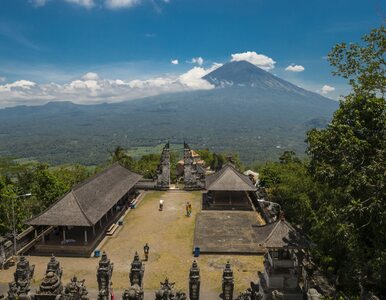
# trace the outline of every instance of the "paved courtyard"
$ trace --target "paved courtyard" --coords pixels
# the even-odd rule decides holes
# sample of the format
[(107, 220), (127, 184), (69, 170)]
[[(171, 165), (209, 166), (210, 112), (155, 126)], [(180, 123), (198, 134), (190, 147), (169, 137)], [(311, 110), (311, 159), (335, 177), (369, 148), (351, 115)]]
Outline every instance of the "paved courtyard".
[[(126, 216), (123, 225), (113, 237), (108, 238), (101, 248), (102, 251), (106, 251), (109, 257), (114, 264), (113, 285), (116, 294), (120, 296), (124, 288), (129, 286), (128, 276), (131, 262), (136, 250), (143, 258), (143, 244), (148, 243), (150, 247), (149, 261), (145, 263), (145, 271), (144, 284), (145, 290), (150, 291), (149, 295), (155, 295), (151, 292), (159, 288), (159, 282), (164, 280), (166, 276), (171, 280), (176, 282), (176, 287), (188, 291), (188, 277), (189, 269), (193, 260), (192, 249), (196, 215), (200, 211), (201, 203), (201, 192), (186, 192), (177, 190), (166, 192), (146, 192), (137, 208), (129, 212)], [(263, 271), (262, 256), (220, 255), (201, 255), (197, 260), (201, 270), (201, 291), (208, 295), (217, 295), (221, 288), (222, 271), (226, 261), (230, 260), (234, 271), (236, 290), (240, 291), (246, 289), (249, 285), (249, 281), (257, 281), (257, 271)], [(92, 295), (97, 286), (96, 273), (98, 258), (74, 258), (64, 257), (59, 259), (64, 270), (63, 280), (66, 284), (75, 273), (78, 278), (84, 278)], [(30, 262), (36, 265), (33, 285), (38, 285), (44, 273), (49, 257), (30, 256)], [(12, 280), (15, 267), (8, 270), (0, 270), (0, 294), (6, 293), (6, 283)], [(193, 212), (191, 217), (185, 217), (185, 204), (188, 200), (192, 204)], [(159, 199), (164, 199), (164, 211), (158, 211)]]

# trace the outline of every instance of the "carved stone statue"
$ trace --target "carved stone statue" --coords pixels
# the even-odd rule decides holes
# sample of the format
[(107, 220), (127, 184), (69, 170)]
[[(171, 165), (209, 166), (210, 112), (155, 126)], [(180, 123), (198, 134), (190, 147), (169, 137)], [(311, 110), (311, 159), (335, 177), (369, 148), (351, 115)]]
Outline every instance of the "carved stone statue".
[(181, 291), (174, 292), (174, 288), (175, 282), (169, 282), (168, 278), (166, 278), (164, 282), (160, 282), (161, 287), (160, 288), (155, 294), (155, 299), (158, 300), (186, 300), (187, 298), (185, 293)]
[(272, 292), (272, 300), (282, 300), (284, 298), (284, 294), (283, 293), (278, 291), (279, 290), (275, 290), (273, 291)]
[(34, 265), (30, 266), (29, 261), (23, 256), (21, 256), (16, 268), (14, 275), (14, 282), (9, 284), (8, 299), (29, 299), (28, 294), (30, 290), (30, 283), (34, 273)]
[(60, 297), (58, 297), (58, 299), (63, 300), (88, 300), (87, 294), (88, 294), (85, 284), (84, 285), (85, 280), (78, 281), (76, 276), (74, 276), (71, 280), (71, 282), (66, 285), (64, 291)]
[(129, 274), (130, 280), (131, 287), (132, 286), (136, 284), (140, 286), (141, 288), (143, 287), (143, 283), (144, 267), (141, 260), (140, 259), (138, 253), (136, 252), (133, 260), (131, 265), (130, 276)]
[(99, 291), (98, 296), (98, 300), (106, 300), (110, 298), (111, 290), (111, 281), (113, 270), (113, 263), (111, 263), (107, 256), (106, 252), (103, 252), (101, 258), (99, 262), (99, 266), (97, 270), (97, 275), (98, 289)]
[(122, 300), (143, 300), (144, 298), (144, 294), (143, 289), (137, 284), (135, 284), (130, 287), (130, 288), (125, 290), (122, 296)]
[(230, 264), (228, 260), (224, 269), (223, 274), (222, 287), (222, 291), (221, 298), (224, 300), (233, 300), (234, 283), (233, 272)]
[(189, 296), (190, 300), (199, 300), (200, 296), (200, 270), (196, 261), (194, 260), (191, 267), (189, 275)]
[(236, 299), (237, 300), (261, 300), (262, 298), (262, 297), (259, 293), (259, 285), (252, 282), (250, 284), (250, 288), (248, 288), (245, 292), (241, 293), (240, 294)]
[(51, 256), (50, 260), (47, 265), (46, 274), (50, 273), (48, 272), (52, 272), (55, 273), (60, 279), (62, 276), (63, 271), (62, 268), (60, 266), (60, 262), (58, 261), (54, 255)]
[(54, 300), (57, 296), (61, 294), (63, 290), (63, 286), (59, 276), (55, 273), (50, 271), (50, 272), (46, 273), (46, 274), (41, 283), (35, 295), (34, 294), (34, 299), (39, 300)]

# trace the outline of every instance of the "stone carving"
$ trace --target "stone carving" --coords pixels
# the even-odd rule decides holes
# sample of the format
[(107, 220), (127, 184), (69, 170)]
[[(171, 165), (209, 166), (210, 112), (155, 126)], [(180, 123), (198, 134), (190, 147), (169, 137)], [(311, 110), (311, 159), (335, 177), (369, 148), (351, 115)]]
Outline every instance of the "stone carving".
[(46, 274), (50, 273), (48, 272), (52, 272), (55, 273), (60, 279), (62, 276), (63, 271), (62, 268), (60, 266), (60, 262), (58, 261), (54, 255), (52, 255), (48, 264), (47, 265)]
[(187, 143), (184, 142), (184, 189), (189, 190), (194, 190), (201, 189), (205, 187), (205, 172), (195, 164), (192, 154), (192, 151)]
[(138, 253), (136, 252), (133, 260), (131, 266), (129, 278), (130, 278), (130, 282), (131, 286), (123, 292), (122, 296), (122, 300), (144, 300), (143, 282), (144, 270), (144, 266), (142, 262), (139, 257)]
[(78, 281), (76, 276), (74, 276), (71, 280), (65, 287), (63, 292), (60, 297), (59, 295), (56, 300), (87, 300), (89, 299), (87, 295), (88, 293), (85, 284), (84, 285), (85, 280)]
[(129, 277), (131, 286), (135, 285), (136, 284), (140, 286), (142, 289), (143, 285), (144, 266), (143, 264), (139, 257), (138, 253), (136, 252), (135, 251), (135, 255), (131, 265), (130, 273)]
[(272, 290), (271, 297), (272, 295), (272, 300), (282, 300), (284, 299), (284, 295), (283, 293), (276, 290), (274, 290), (273, 292)]
[(34, 272), (34, 265), (30, 265), (28, 260), (23, 256), (21, 256), (16, 268), (14, 275), (14, 282), (10, 283), (9, 284), (8, 299), (31, 299), (28, 295), (30, 289), (30, 285)]
[(233, 300), (234, 283), (233, 272), (230, 264), (228, 260), (224, 269), (223, 274), (222, 287), (222, 291), (221, 298), (224, 300)]
[(97, 276), (98, 288), (99, 292), (98, 295), (98, 300), (105, 300), (110, 299), (111, 291), (111, 285), (112, 285), (111, 281), (113, 270), (113, 263), (111, 263), (107, 256), (106, 252), (103, 252), (101, 258), (99, 262), (99, 266), (97, 270)]
[(323, 297), (316, 289), (312, 288), (310, 288), (307, 292), (307, 300), (319, 300), (323, 299)]
[(155, 300), (186, 300), (187, 298), (186, 294), (184, 292), (180, 291), (175, 292), (174, 289), (175, 282), (169, 282), (168, 278), (166, 278), (164, 282), (160, 282), (161, 287), (160, 288), (155, 294)]
[(143, 290), (138, 284), (134, 284), (134, 285), (124, 291), (122, 296), (122, 300), (143, 300), (144, 298), (144, 294)]
[(157, 180), (156, 187), (159, 189), (164, 190), (169, 189), (170, 185), (170, 146), (169, 141), (164, 147), (162, 151), (160, 162), (157, 169)]
[(45, 299), (50, 300), (54, 300), (58, 294), (59, 296), (63, 290), (62, 282), (61, 282), (60, 278), (56, 273), (52, 272), (48, 272), (43, 279), (36, 293), (33, 298), (37, 300), (41, 300)]
[(200, 270), (196, 261), (194, 260), (191, 267), (189, 275), (189, 296), (190, 300), (199, 300), (200, 296)]
[(259, 285), (252, 282), (250, 284), (250, 288), (248, 288), (245, 292), (241, 293), (240, 294), (236, 299), (237, 300), (261, 300), (262, 298), (262, 297), (259, 293)]

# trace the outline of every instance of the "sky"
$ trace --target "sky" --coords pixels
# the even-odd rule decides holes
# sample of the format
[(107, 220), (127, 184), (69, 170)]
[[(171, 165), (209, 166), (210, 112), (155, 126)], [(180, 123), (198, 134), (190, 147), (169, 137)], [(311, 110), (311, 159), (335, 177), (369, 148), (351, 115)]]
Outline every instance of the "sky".
[(341, 42), (360, 42), (360, 37), (382, 24), (386, 14), (386, 1), (380, 0), (172, 0), (0, 0), (0, 107), (42, 104), (51, 101), (71, 101), (82, 104), (114, 102), (171, 92), (215, 88), (200, 77), (232, 60), (247, 60), (273, 74), (309, 90), (336, 99), (350, 91), (344, 80), (333, 76), (326, 56), (335, 44)]

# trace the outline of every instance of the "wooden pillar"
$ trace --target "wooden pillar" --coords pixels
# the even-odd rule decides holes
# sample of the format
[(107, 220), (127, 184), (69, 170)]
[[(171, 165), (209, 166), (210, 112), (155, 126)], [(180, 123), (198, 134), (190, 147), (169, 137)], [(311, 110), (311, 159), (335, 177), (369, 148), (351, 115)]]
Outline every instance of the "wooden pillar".
[(63, 228), (63, 241), (67, 240), (66, 239), (66, 231), (64, 226)]
[(34, 231), (35, 237), (36, 239), (38, 235), (38, 233), (36, 227)]
[(84, 243), (87, 244), (87, 227), (84, 227)]
[(97, 235), (96, 234), (95, 229), (95, 225), (93, 225), (93, 236)]

